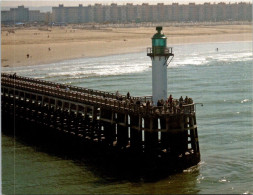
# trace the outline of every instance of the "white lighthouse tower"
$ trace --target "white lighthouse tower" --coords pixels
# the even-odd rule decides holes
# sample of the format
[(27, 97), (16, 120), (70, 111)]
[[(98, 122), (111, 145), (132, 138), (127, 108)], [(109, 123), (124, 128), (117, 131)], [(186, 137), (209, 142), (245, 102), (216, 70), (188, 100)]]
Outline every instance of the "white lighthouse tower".
[(172, 57), (170, 60), (171, 61), (174, 55), (172, 52), (172, 48), (171, 47), (167, 47), (167, 37), (163, 34), (161, 34), (162, 27), (156, 27), (157, 32), (152, 38), (152, 48), (148, 48), (147, 55), (151, 57), (152, 63), (152, 98), (154, 105), (157, 105), (158, 100), (162, 100), (160, 99), (166, 100), (167, 98), (167, 67), (169, 58)]

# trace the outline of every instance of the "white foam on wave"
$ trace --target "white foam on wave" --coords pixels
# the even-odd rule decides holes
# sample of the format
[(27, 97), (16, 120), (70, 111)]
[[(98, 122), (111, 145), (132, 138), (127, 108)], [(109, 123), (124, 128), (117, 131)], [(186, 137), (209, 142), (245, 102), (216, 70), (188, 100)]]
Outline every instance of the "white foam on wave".
[(218, 180), (220, 181), (218, 182), (222, 183), (226, 182), (230, 183), (230, 181), (224, 177)]
[(218, 54), (214, 56), (218, 61), (246, 61), (251, 60), (253, 59), (252, 57), (252, 53), (248, 52), (244, 53), (240, 52), (235, 53), (237, 52), (233, 53), (224, 53)]
[[(173, 67), (191, 65), (199, 66), (200, 65), (211, 65), (216, 64), (220, 62), (224, 62), (225, 65), (228, 62), (237, 62), (252, 61), (253, 57), (252, 52), (252, 47), (250, 42), (240, 43), (242, 42), (231, 42), (227, 43), (217, 43), (203, 44), (199, 44), (176, 46), (173, 49), (175, 56), (170, 66)], [(219, 51), (216, 50), (216, 48), (219, 48)]]
[(148, 70), (148, 65), (145, 63), (141, 63), (135, 64), (137, 63), (121, 62), (110, 62), (103, 64), (104, 63), (92, 62), (82, 63), (76, 64), (73, 62), (74, 63), (70, 63), (66, 66), (58, 66), (55, 70), (48, 73), (46, 73), (46, 77), (61, 77), (66, 76), (64, 77), (79, 78), (83, 78), (93, 76), (106, 76), (117, 75), (133, 73), (141, 72), (147, 70)]
[(249, 99), (245, 99), (240, 102), (242, 103), (251, 102), (251, 100)]
[(118, 55), (117, 58), (113, 57), (88, 58), (72, 60), (63, 61), (63, 62), (41, 65), (35, 66), (26, 66), (14, 68), (5, 68), (3, 72), (9, 73), (13, 73), (15, 72), (20, 75), (29, 76), (42, 79), (45, 78), (58, 78), (56, 77), (65, 78), (73, 78), (71, 79), (80, 78), (84, 78), (98, 76), (108, 76), (135, 73), (141, 72), (149, 70), (150, 59), (141, 57), (139, 55), (135, 58), (129, 55), (123, 55), (121, 59)]
[(224, 52), (218, 53), (212, 52), (209, 52), (205, 53), (199, 53), (199, 55), (196, 55), (196, 53), (187, 55), (180, 55), (174, 59), (170, 65), (171, 67), (175, 67), (189, 65), (193, 65), (197, 66), (202, 65), (209, 65), (214, 63), (212, 62), (235, 62), (251, 61), (253, 58), (252, 53), (250, 52), (234, 52), (236, 53)]
[(198, 57), (192, 56), (188, 56), (188, 57), (182, 59), (182, 58), (180, 59), (176, 59), (172, 62), (170, 66), (174, 67), (178, 66), (187, 65), (202, 65), (208, 63), (208, 61), (205, 57), (201, 56), (196, 56)]

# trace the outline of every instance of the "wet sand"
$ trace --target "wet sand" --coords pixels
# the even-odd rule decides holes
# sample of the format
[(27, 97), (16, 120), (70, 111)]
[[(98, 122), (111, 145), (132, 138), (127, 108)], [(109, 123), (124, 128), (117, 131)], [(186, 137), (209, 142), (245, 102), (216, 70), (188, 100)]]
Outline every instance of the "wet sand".
[[(45, 28), (41, 29), (37, 28), (27, 28), (17, 29), (13, 32), (8, 32), (8, 28), (2, 28), (1, 61), (2, 67), (11, 67), (33, 65), (46, 64), (69, 59), (88, 57), (94, 57), (135, 52), (145, 52), (147, 47), (151, 47), (151, 38), (155, 32), (155, 27), (125, 28), (112, 28), (90, 29), (74, 29), (70, 26), (62, 27)], [(176, 44), (182, 44), (208, 42), (245, 41), (252, 41), (252, 25), (209, 25), (197, 25), (195, 26), (181, 26), (165, 27), (163, 30), (164, 34), (168, 37), (168, 46), (172, 46)]]

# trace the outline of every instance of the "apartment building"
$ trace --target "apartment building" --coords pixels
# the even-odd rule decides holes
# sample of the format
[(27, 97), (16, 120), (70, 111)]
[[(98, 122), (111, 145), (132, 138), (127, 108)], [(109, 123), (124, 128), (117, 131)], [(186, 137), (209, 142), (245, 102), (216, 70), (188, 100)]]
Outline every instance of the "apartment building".
[(12, 8), (8, 11), (1, 11), (1, 22), (7, 24), (20, 23), (37, 22), (44, 22), (46, 18), (46, 13), (42, 13), (38, 10), (28, 10), (30, 9), (23, 7), (25, 6), (19, 6), (16, 8)]
[(38, 10), (30, 10), (29, 13), (29, 22), (41, 22), (45, 21), (46, 17), (46, 13), (42, 13)]
[(131, 3), (127, 3), (125, 7), (126, 7), (126, 20), (127, 22), (131, 22), (135, 21), (137, 17), (137, 13), (136, 13), (137, 11), (136, 6), (135, 6)]
[(104, 22), (104, 13), (102, 4), (97, 4), (97, 2), (94, 6), (94, 22), (99, 23), (100, 23)]
[(126, 5), (119, 5), (115, 3), (108, 5), (104, 5), (97, 3), (93, 5), (84, 6), (80, 3), (78, 6), (66, 7), (62, 4), (57, 7), (52, 7), (52, 14), (48, 13), (42, 13), (39, 11), (32, 11), (23, 6), (19, 6), (16, 8), (11, 8), (10, 11), (1, 11), (1, 18), (2, 22), (40, 22), (44, 21), (47, 22), (51, 21), (55, 23), (114, 23), (137, 22), (194, 22), (213, 21), (211, 22), (220, 21), (252, 21), (252, 4), (243, 2), (239, 3), (227, 3), (222, 2), (220, 3), (214, 3), (194, 4), (196, 3), (182, 4), (174, 3), (166, 5), (163, 3), (159, 3), (155, 5), (151, 5), (147, 3), (143, 3), (140, 5), (135, 5), (131, 3), (127, 3)]

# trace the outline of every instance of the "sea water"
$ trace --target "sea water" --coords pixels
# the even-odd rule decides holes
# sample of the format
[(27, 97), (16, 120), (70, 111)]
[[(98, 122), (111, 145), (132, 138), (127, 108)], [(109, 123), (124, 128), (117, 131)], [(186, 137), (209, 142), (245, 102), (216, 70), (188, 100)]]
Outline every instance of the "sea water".
[[(115, 193), (119, 194), (134, 193), (146, 194), (191, 193), (211, 194), (216, 193), (238, 193), (253, 194), (253, 87), (252, 42), (227, 42), (225, 43), (213, 43), (178, 45), (173, 45), (174, 58), (168, 66), (168, 93), (177, 98), (187, 96), (193, 98), (194, 102), (204, 104), (197, 104), (197, 119), (199, 140), (201, 156), (201, 162), (196, 166), (185, 170), (181, 173), (176, 174), (150, 182), (147, 182), (141, 178), (136, 180), (126, 179), (120, 179), (98, 173), (86, 163), (40, 151), (30, 145), (8, 136), (2, 135), (2, 186), (4, 194), (22, 193), (26, 194), (47, 193), (53, 194), (76, 193), (80, 194), (103, 193)], [(78, 59), (43, 65), (12, 68), (3, 68), (1, 72), (14, 73), (20, 75), (99, 90), (114, 92), (118, 91), (124, 95), (129, 91), (132, 96), (140, 96), (151, 95), (151, 61), (144, 51), (140, 53), (122, 54), (103, 57)]]

